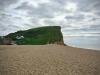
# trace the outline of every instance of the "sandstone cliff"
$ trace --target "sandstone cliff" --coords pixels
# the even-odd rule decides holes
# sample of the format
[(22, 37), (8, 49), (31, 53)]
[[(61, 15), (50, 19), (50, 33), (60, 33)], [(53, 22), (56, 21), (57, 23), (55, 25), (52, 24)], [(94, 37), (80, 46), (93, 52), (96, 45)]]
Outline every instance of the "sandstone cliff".
[(58, 29), (60, 36), (60, 40), (59, 41), (55, 41), (54, 44), (65, 45), (67, 44), (64, 44), (63, 35), (61, 31), (61, 27), (59, 26), (54, 26)]

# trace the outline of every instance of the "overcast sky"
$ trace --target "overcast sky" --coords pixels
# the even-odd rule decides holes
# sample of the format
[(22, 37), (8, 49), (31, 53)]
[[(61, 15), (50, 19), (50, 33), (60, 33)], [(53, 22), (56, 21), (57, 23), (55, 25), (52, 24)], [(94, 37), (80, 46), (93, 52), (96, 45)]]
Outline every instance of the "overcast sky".
[(15, 32), (19, 30), (26, 30), (32, 28), (44, 26), (61, 26), (62, 30), (62, 31), (64, 38), (65, 43), (72, 43), (74, 40), (74, 43), (83, 42), (87, 43), (87, 39), (89, 43), (99, 43), (100, 41), (100, 0), (0, 0), (0, 36), (3, 36), (13, 32)]

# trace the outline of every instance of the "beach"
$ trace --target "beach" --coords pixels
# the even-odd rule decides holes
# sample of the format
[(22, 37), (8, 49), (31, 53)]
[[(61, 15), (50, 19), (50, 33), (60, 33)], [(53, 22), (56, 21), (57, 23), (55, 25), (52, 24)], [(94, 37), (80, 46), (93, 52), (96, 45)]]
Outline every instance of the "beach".
[(53, 44), (48, 44), (46, 45), (0, 45), (0, 75), (100, 75), (100, 51), (98, 50), (94, 50), (78, 48), (66, 46), (59, 45)]

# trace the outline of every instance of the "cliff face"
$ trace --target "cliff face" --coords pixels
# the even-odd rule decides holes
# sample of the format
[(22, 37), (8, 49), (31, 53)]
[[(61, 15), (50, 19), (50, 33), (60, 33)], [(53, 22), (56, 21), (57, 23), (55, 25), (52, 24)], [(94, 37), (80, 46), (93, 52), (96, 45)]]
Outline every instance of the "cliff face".
[(59, 26), (54, 26), (58, 29), (60, 36), (60, 40), (59, 41), (55, 41), (54, 44), (65, 45), (67, 44), (64, 44), (63, 35), (61, 31), (61, 27)]
[[(6, 36), (7, 37), (9, 37), (15, 41), (16, 41), (17, 44), (20, 45), (24, 44), (29, 45), (41, 45), (50, 44), (54, 44), (65, 45), (63, 40), (63, 36), (61, 31), (61, 27), (59, 26), (46, 26), (48, 27), (43, 27), (35, 28), (23, 31), (19, 31), (14, 33), (12, 33)], [(18, 37), (21, 39), (16, 38)], [(23, 36), (23, 38), (20, 37)]]

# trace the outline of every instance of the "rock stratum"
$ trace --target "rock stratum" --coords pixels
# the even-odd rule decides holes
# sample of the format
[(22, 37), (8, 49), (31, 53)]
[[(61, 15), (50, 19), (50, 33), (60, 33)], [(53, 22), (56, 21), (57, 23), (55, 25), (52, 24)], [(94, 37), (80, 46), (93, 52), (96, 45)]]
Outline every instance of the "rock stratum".
[(49, 44), (53, 44), (66, 45), (64, 44), (63, 35), (61, 31), (61, 27), (59, 26), (47, 26), (45, 27), (40, 27), (27, 30), (22, 31), (18, 31), (14, 33), (11, 33), (4, 37), (7, 38), (11, 38), (13, 42), (14, 41), (17, 43), (15, 44), (22, 45), (42, 45)]

